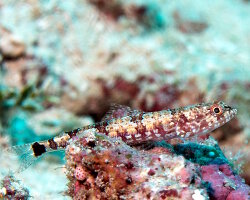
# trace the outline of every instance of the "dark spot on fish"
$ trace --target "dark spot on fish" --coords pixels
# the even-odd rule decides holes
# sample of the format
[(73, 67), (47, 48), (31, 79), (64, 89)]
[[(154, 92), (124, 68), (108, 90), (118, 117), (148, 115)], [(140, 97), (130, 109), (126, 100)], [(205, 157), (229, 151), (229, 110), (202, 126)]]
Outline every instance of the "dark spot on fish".
[(138, 117), (137, 115), (133, 115), (132, 117), (131, 115), (131, 121), (133, 122), (137, 121)]
[(62, 148), (66, 148), (67, 144), (68, 146), (68, 141), (64, 140), (62, 140), (60, 141), (58, 146)]
[(80, 130), (80, 128), (78, 128), (71, 131), (67, 132), (66, 132), (70, 137), (71, 138), (76, 136), (77, 132), (81, 131)]
[(139, 121), (142, 120), (145, 113), (143, 112), (141, 112), (138, 116), (137, 118)]
[(100, 123), (96, 125), (96, 129), (97, 129), (99, 133), (107, 134), (106, 127), (108, 125), (107, 121), (104, 121), (100, 122)]
[(232, 108), (232, 107), (225, 105), (224, 108), (231, 110)]
[(37, 142), (35, 142), (32, 146), (33, 151), (35, 156), (37, 157), (41, 155), (46, 152), (46, 147), (43, 145), (42, 145)]
[(89, 147), (94, 148), (96, 145), (95, 141), (89, 141), (87, 144)]
[(175, 109), (170, 109), (171, 115), (175, 115), (177, 112), (177, 110)]
[(56, 142), (55, 142), (53, 138), (52, 138), (48, 140), (50, 148), (56, 150), (58, 146)]

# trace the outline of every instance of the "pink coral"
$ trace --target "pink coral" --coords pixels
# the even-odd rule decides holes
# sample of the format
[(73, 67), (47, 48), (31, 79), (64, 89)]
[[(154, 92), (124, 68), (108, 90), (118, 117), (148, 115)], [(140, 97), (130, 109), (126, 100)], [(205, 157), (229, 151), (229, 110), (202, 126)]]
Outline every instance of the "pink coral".
[[(78, 140), (73, 140), (70, 146), (77, 148), (67, 148), (67, 159), (68, 179), (70, 180), (68, 194), (75, 199), (82, 199), (93, 198), (97, 199), (108, 198), (147, 199), (153, 198), (162, 199), (170, 198), (181, 199), (184, 194), (186, 199), (191, 199), (197, 187), (204, 197), (208, 197), (206, 191), (201, 186), (200, 176), (194, 171), (195, 165), (189, 162), (187, 164), (185, 160), (182, 156), (176, 156), (164, 148), (157, 147), (149, 151), (140, 151), (130, 147), (124, 143), (93, 132), (89, 132), (81, 134)], [(77, 154), (84, 155), (82, 160), (76, 159), (80, 156)], [(72, 149), (79, 149), (73, 152)]]
[(77, 166), (75, 170), (75, 177), (76, 179), (81, 181), (85, 179), (86, 178), (86, 174), (82, 166)]
[(176, 155), (174, 151), (161, 147), (156, 147), (150, 150), (140, 150), (130, 147), (121, 141), (113, 138), (109, 138), (102, 134), (98, 134), (91, 130), (84, 132), (71, 142), (66, 151), (67, 165), (69, 184), (68, 194), (75, 199), (103, 199), (107, 198), (118, 199), (166, 199), (170, 198), (177, 199), (208, 199), (228, 200), (236, 198), (247, 199), (249, 190), (249, 187), (242, 182), (241, 178), (232, 171), (228, 164), (201, 165), (192, 163), (181, 156)]
[(243, 181), (239, 176), (234, 174), (229, 165), (225, 164), (221, 165), (212, 165), (202, 166), (201, 169), (202, 177), (203, 181), (205, 181), (211, 184), (211, 190), (210, 195), (211, 199), (221, 200), (230, 199), (234, 199), (237, 195), (236, 199), (247, 200), (249, 196), (248, 196), (250, 189), (249, 191), (249, 186), (245, 185)]
[(13, 200), (26, 200), (30, 197), (29, 192), (29, 190), (23, 186), (22, 186), (21, 182), (17, 180), (12, 176), (5, 176), (0, 182), (0, 199)]

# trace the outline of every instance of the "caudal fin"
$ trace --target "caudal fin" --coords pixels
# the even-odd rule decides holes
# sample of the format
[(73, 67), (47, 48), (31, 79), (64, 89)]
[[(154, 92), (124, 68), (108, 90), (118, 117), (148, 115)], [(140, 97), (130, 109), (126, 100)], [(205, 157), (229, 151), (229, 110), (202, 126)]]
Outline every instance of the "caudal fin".
[(32, 147), (32, 143), (28, 144), (13, 146), (11, 147), (6, 149), (7, 152), (15, 154), (18, 157), (20, 164), (15, 172), (18, 173), (22, 172), (35, 162), (35, 161), (39, 158), (35, 156)]

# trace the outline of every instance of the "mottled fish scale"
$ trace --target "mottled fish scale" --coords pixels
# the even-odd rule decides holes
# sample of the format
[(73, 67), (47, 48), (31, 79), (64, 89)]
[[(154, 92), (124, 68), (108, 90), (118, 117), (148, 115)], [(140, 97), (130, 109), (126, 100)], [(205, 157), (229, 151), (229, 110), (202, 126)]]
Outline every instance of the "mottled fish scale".
[[(176, 109), (171, 109), (155, 112), (142, 112), (137, 110), (133, 110), (129, 107), (115, 106), (117, 108), (108, 112), (109, 114), (103, 118), (105, 119), (98, 123), (73, 130), (45, 141), (36, 142), (30, 145), (18, 146), (11, 148), (26, 159), (34, 159), (42, 155), (47, 152), (54, 151), (60, 149), (65, 149), (68, 144), (70, 139), (87, 130), (92, 130), (98, 133), (104, 134), (110, 137), (118, 138), (130, 145), (135, 145), (149, 141), (153, 141), (168, 140), (174, 138), (186, 138), (206, 134), (221, 126), (232, 119), (236, 115), (237, 110), (227, 105), (223, 102), (215, 102), (211, 103), (205, 103), (193, 105)], [(25, 161), (24, 168), (31, 164), (31, 161)], [(27, 156), (23, 156), (24, 153)], [(120, 116), (116, 118), (115, 116)]]

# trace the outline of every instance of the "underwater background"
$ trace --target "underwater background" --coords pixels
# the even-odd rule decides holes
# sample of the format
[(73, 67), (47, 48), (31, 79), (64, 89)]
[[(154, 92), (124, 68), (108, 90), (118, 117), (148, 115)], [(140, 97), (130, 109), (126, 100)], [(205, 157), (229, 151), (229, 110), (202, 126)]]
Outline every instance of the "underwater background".
[[(211, 136), (219, 143), (206, 143), (209, 147), (231, 167), (230, 176), (237, 176), (228, 188), (218, 192), (228, 194), (227, 196), (216, 196), (217, 191), (209, 192), (212, 186), (198, 186), (191, 195), (192, 182), (185, 186), (191, 192), (182, 194), (174, 185), (170, 191), (154, 194), (156, 199), (172, 197), (178, 199), (189, 199), (188, 195), (198, 199), (226, 199), (229, 195), (232, 190), (243, 189), (235, 195), (244, 200), (239, 194), (249, 194), (250, 174), (250, 8), (250, 2), (246, 0), (223, 0), (215, 1), (183, 0), (178, 1), (162, 0), (73, 0), (69, 1), (49, 0), (0, 0), (0, 198), (13, 199), (85, 199), (72, 191), (72, 180), (68, 174), (69, 166), (65, 167), (65, 152), (50, 153), (21, 173), (14, 173), (11, 177), (7, 176), (11, 168), (19, 165), (19, 159), (4, 152), (5, 148), (47, 139), (70, 130), (100, 121), (112, 103), (126, 105), (138, 110), (155, 111), (200, 103), (221, 100), (238, 109), (238, 115), (228, 123), (212, 132)], [(211, 164), (203, 154), (207, 149), (199, 144), (174, 145), (174, 153), (183, 156), (183, 161), (177, 160), (171, 164), (187, 162), (196, 163), (205, 171), (218, 171), (205, 168)], [(186, 151), (186, 146), (194, 155), (191, 159)], [(241, 177), (247, 182), (241, 186)], [(143, 199), (143, 193), (134, 199)], [(212, 180), (208, 178), (206, 183), (211, 184)], [(198, 167), (195, 165), (187, 169)], [(212, 179), (219, 179), (217, 175)]]

